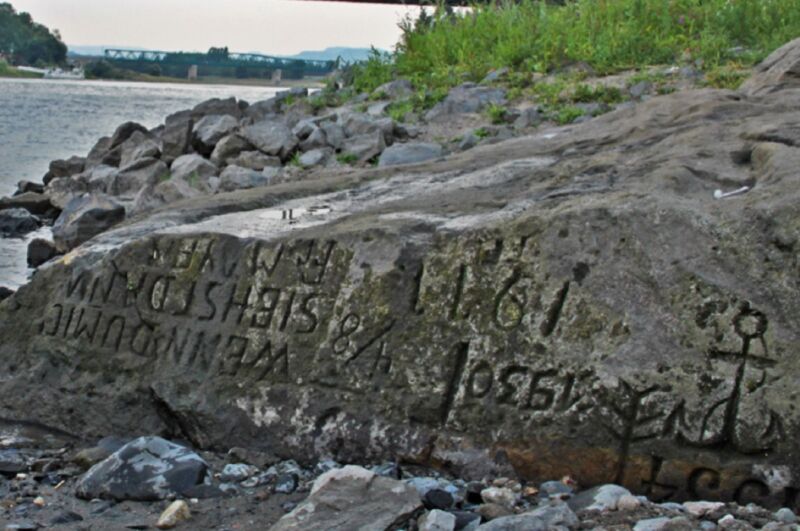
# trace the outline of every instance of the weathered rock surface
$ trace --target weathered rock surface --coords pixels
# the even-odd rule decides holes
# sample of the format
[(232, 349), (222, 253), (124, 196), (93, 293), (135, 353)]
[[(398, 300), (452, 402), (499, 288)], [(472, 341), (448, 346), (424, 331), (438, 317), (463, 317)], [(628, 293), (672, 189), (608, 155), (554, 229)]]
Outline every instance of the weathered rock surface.
[(221, 115), (209, 115), (205, 116), (195, 123), (193, 127), (194, 142), (193, 146), (199, 152), (205, 155), (210, 155), (219, 141), (238, 127), (239, 123), (237, 119), (226, 113)]
[(331, 471), (317, 479), (309, 497), (272, 527), (271, 531), (297, 530), (312, 531), (341, 531), (359, 529), (380, 531), (393, 529), (393, 525), (401, 524), (410, 518), (422, 505), (416, 490), (399, 481), (377, 475), (361, 467), (348, 466), (343, 469)]
[(153, 158), (146, 158), (137, 160), (122, 168), (117, 172), (113, 174), (107, 188), (107, 193), (110, 195), (128, 199), (133, 199), (139, 191), (147, 185), (154, 184), (158, 182), (169, 175), (169, 169), (163, 161)]
[(445, 99), (436, 105), (426, 113), (425, 119), (429, 121), (441, 120), (453, 115), (479, 112), (491, 104), (504, 104), (506, 100), (505, 90), (503, 89), (477, 85), (473, 83), (466, 83), (450, 91)]
[(180, 179), (196, 181), (198, 185), (207, 182), (208, 178), (218, 175), (219, 171), (218, 167), (213, 163), (199, 155), (195, 154), (189, 154), (178, 157), (173, 163), (170, 168), (170, 174), (173, 179)]
[(11, 208), (16, 209), (23, 209), (33, 214), (39, 215), (43, 215), (53, 210), (53, 206), (48, 196), (41, 193), (31, 192), (25, 192), (20, 194), (9, 197), (0, 198), (0, 211)]
[(157, 437), (140, 437), (125, 445), (110, 456), (92, 467), (80, 480), (76, 489), (76, 494), (83, 499), (97, 498), (119, 500), (138, 500), (143, 501), (164, 499), (171, 495), (181, 495), (206, 481), (208, 465), (200, 456), (186, 448)]
[(407, 164), (414, 164), (437, 159), (443, 155), (443, 150), (441, 144), (429, 143), (407, 143), (405, 144), (396, 144), (384, 150), (379, 159), (379, 166), (383, 167)]
[(70, 200), (52, 227), (54, 242), (60, 252), (65, 252), (81, 244), (95, 235), (105, 231), (125, 218), (125, 208), (110, 197), (103, 194), (85, 194)]
[[(781, 89), (764, 96), (706, 89), (657, 97), (580, 124), (486, 146), (414, 167), (312, 172), (304, 180), (190, 200), (121, 225), (38, 271), (33, 280), (0, 305), (0, 373), (15, 376), (0, 380), (0, 418), (25, 418), (63, 429), (80, 424), (90, 435), (176, 432), (199, 447), (224, 447), (226, 442), (303, 460), (325, 455), (346, 462), (393, 457), (466, 472), (504, 466), (529, 479), (571, 476), (582, 486), (615, 483), (658, 500), (721, 499), (797, 508), (800, 466), (795, 442), (800, 434), (796, 381), (800, 374), (797, 251), (800, 239), (800, 191), (797, 186), (799, 90)], [(715, 192), (744, 188), (746, 193), (715, 200)]]
[(0, 211), (0, 236), (7, 237), (20, 237), (39, 228), (41, 221), (27, 210), (20, 208), (7, 208)]
[(27, 251), (27, 264), (31, 267), (37, 267), (59, 254), (58, 250), (53, 242), (40, 238), (36, 238), (29, 243)]
[(248, 168), (231, 165), (225, 168), (220, 175), (220, 182), (219, 187), (221, 191), (229, 191), (252, 188), (268, 184), (271, 180), (264, 173)]
[(279, 122), (266, 121), (262, 121), (247, 127), (243, 129), (242, 136), (266, 155), (277, 156), (285, 160), (292, 152), (298, 143), (298, 139), (294, 135), (289, 127)]
[(187, 110), (178, 112), (168, 116), (165, 120), (165, 126), (161, 136), (161, 140), (162, 160), (169, 164), (175, 159), (188, 152), (191, 148), (191, 141), (194, 122), (193, 116), (191, 111)]

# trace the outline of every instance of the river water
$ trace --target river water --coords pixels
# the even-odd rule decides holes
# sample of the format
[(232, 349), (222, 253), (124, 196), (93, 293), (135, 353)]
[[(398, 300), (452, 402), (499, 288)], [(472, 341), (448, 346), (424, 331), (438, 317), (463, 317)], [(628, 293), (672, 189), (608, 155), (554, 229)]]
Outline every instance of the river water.
[[(149, 128), (159, 125), (167, 115), (214, 97), (224, 98), (232, 96), (251, 102), (270, 98), (278, 89), (265, 87), (142, 83), (94, 81), (22, 80), (0, 78), (0, 196), (10, 195), (15, 191), (17, 182), (21, 180), (40, 182), (51, 160), (77, 155), (84, 156), (100, 137), (111, 135), (117, 126), (126, 121), (136, 121)], [(49, 237), (49, 229), (45, 228), (22, 239), (0, 238), (0, 286), (15, 288), (25, 282), (31, 271), (26, 268), (27, 243), (34, 237)]]

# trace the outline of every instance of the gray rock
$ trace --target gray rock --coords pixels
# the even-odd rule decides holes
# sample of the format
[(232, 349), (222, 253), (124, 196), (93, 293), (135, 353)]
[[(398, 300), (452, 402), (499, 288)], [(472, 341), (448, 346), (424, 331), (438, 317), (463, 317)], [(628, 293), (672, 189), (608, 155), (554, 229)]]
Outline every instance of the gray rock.
[(346, 139), (344, 128), (341, 125), (331, 122), (321, 124), (320, 128), (325, 135), (326, 143), (336, 150), (341, 150), (344, 146)]
[(192, 132), (194, 125), (194, 119), (191, 111), (186, 110), (175, 113), (168, 116), (165, 121), (165, 126), (161, 136), (162, 159), (168, 164), (182, 155), (188, 153), (191, 148)]
[(453, 531), (456, 527), (456, 516), (442, 510), (435, 509), (424, 514), (419, 521), (419, 531)]
[(139, 132), (147, 135), (150, 132), (143, 126), (135, 122), (125, 122), (116, 129), (110, 140), (108, 149), (112, 150), (122, 144), (131, 137), (134, 133)]
[(629, 94), (634, 98), (639, 99), (652, 91), (653, 86), (651, 82), (647, 81), (641, 81), (631, 86), (628, 90)]
[(188, 154), (177, 158), (172, 164), (170, 170), (170, 174), (173, 179), (181, 179), (189, 181), (196, 181), (193, 185), (200, 190), (207, 190), (207, 186), (204, 185), (210, 177), (218, 175), (219, 171), (218, 167), (213, 163), (199, 155), (195, 154)]
[(19, 195), (30, 192), (33, 193), (38, 193), (40, 194), (44, 192), (44, 184), (32, 182), (27, 180), (20, 180), (17, 185), (17, 190), (14, 195)]
[(380, 117), (384, 115), (391, 102), (385, 101), (383, 102), (379, 102), (371, 104), (367, 109), (367, 115), (375, 117)]
[(210, 155), (216, 145), (222, 138), (235, 130), (239, 127), (239, 121), (231, 115), (225, 114), (223, 115), (209, 115), (205, 116), (195, 123), (193, 127), (194, 148), (200, 153), (204, 155)]
[(107, 191), (108, 195), (126, 199), (133, 199), (139, 191), (147, 185), (154, 184), (165, 178), (169, 175), (169, 169), (163, 161), (152, 158), (140, 159), (125, 167), (120, 169), (113, 177), (108, 187)]
[(197, 105), (192, 109), (191, 114), (197, 119), (201, 119), (206, 116), (215, 115), (228, 115), (238, 120), (242, 115), (242, 110), (240, 105), (234, 97), (224, 99), (212, 98)]
[(125, 445), (109, 457), (91, 468), (79, 481), (76, 487), (77, 496), (84, 499), (92, 499), (96, 498), (118, 500), (154, 501), (182, 495), (191, 488), (206, 482), (208, 466), (200, 456), (188, 449), (157, 437), (140, 437)]
[(18, 449), (0, 449), (0, 474), (12, 477), (19, 473), (27, 472), (28, 468), (24, 455)]
[(280, 111), (280, 101), (274, 97), (251, 104), (245, 111), (245, 116), (256, 122), (261, 121), (274, 116)]
[(478, 136), (471, 132), (468, 132), (460, 141), (458, 147), (462, 151), (466, 150), (471, 149), (480, 143), (481, 139)]
[(779, 522), (789, 524), (793, 524), (797, 522), (797, 517), (793, 511), (789, 508), (783, 507), (774, 514), (774, 518)]
[(375, 475), (371, 472), (360, 467), (348, 466), (341, 469), (336, 469), (328, 472), (316, 480), (309, 497), (281, 519), (272, 527), (270, 531), (281, 531), (301, 529), (305, 531), (347, 531), (355, 529), (366, 529), (383, 530), (402, 523), (411, 517), (422, 505), (415, 490), (399, 481)]
[(0, 211), (7, 209), (22, 209), (26, 210), (32, 214), (39, 215), (45, 215), (53, 209), (53, 205), (50, 200), (50, 197), (46, 194), (31, 192), (27, 192), (9, 197), (0, 198)]
[(483, 79), (481, 82), (483, 84), (487, 84), (496, 82), (501, 80), (507, 76), (509, 72), (509, 68), (502, 68), (490, 71)]
[(26, 210), (19, 208), (7, 208), (0, 211), (0, 236), (7, 237), (21, 237), (30, 232), (37, 230), (40, 226), (40, 222), (38, 218)]
[(128, 166), (144, 158), (159, 158), (161, 153), (159, 146), (152, 138), (150, 134), (139, 131), (135, 131), (131, 136), (120, 145), (120, 167)]
[(352, 113), (345, 115), (343, 124), (344, 130), (347, 137), (353, 137), (362, 136), (379, 132), (382, 134), (384, 141), (387, 145), (391, 144), (393, 140), (394, 128), (394, 121), (390, 118), (376, 118), (365, 114), (357, 113)]
[(29, 267), (37, 267), (53, 258), (59, 254), (55, 244), (51, 241), (40, 238), (35, 238), (29, 244), (27, 250), (27, 263)]
[(565, 503), (556, 505), (540, 507), (532, 511), (518, 515), (500, 517), (478, 527), (479, 531), (547, 531), (559, 528), (573, 528), (579, 524), (579, 520), (573, 511)]
[(258, 171), (260, 171), (268, 167), (274, 167), (278, 168), (282, 166), (280, 157), (275, 157), (263, 154), (259, 151), (243, 151), (236, 157), (227, 161), (231, 165), (238, 166)]
[(70, 201), (76, 197), (78, 197), (88, 191), (88, 185), (85, 179), (79, 178), (68, 178), (60, 178), (51, 180), (45, 187), (45, 194), (49, 199), (50, 203), (59, 210), (63, 210)]
[(314, 149), (305, 153), (299, 157), (299, 163), (301, 167), (306, 168), (323, 165), (330, 159), (333, 154), (333, 150), (330, 148), (322, 148), (318, 149)]
[(233, 464), (226, 464), (221, 473), (220, 477), (220, 481), (225, 482), (240, 482), (249, 478), (258, 473), (258, 468), (254, 466), (242, 463), (237, 463)]
[(79, 179), (86, 184), (85, 189), (90, 192), (98, 192), (107, 193), (111, 190), (112, 184), (115, 180), (119, 172), (119, 168), (102, 164), (93, 167), (79, 176)]
[(321, 128), (315, 127), (312, 131), (300, 144), (300, 149), (305, 152), (317, 149), (328, 147), (328, 141), (327, 136)]
[(631, 495), (630, 491), (625, 488), (618, 485), (610, 484), (606, 484), (583, 491), (574, 496), (567, 502), (572, 510), (577, 511), (585, 510), (602, 511), (616, 510), (618, 501), (621, 497)]
[(519, 115), (514, 122), (514, 127), (518, 129), (523, 129), (537, 126), (544, 120), (544, 116), (537, 105), (521, 110)]
[(342, 148), (342, 152), (348, 154), (355, 156), (359, 162), (364, 162), (372, 159), (380, 155), (386, 147), (383, 134), (379, 131), (372, 132), (374, 133), (355, 136), (346, 139)]
[(67, 159), (61, 159), (52, 161), (49, 166), (49, 170), (45, 181), (45, 185), (50, 180), (57, 178), (71, 177), (80, 173), (83, 172), (86, 165), (87, 159), (82, 157), (74, 156)]
[(314, 119), (309, 118), (299, 121), (292, 129), (292, 133), (302, 141), (308, 138), (311, 134), (313, 132), (318, 129), (318, 127)]
[(113, 199), (104, 194), (85, 194), (71, 200), (65, 207), (53, 226), (52, 230), (54, 242), (59, 251), (66, 252), (86, 241), (96, 235), (110, 228), (124, 219), (125, 215), (125, 208)]
[(220, 176), (220, 183), (219, 190), (223, 192), (236, 190), (253, 188), (269, 184), (270, 180), (263, 172), (259, 172), (248, 168), (230, 165), (224, 169)]
[(191, 174), (185, 178), (173, 177), (145, 186), (136, 196), (130, 211), (130, 215), (135, 215), (155, 209), (164, 205), (214, 192), (217, 187), (213, 185), (211, 181), (214, 177), (204, 179), (197, 177), (197, 174)]
[(420, 163), (437, 159), (443, 156), (443, 150), (441, 145), (432, 143), (408, 143), (404, 144), (395, 144), (385, 149), (381, 155), (379, 161), (381, 167)]
[(638, 521), (635, 525), (632, 531), (661, 531), (669, 524), (672, 519), (671, 517), (655, 517), (657, 518), (652, 518)]
[(574, 490), (573, 488), (561, 481), (548, 481), (543, 483), (539, 486), (539, 490), (542, 495), (549, 496), (568, 496), (572, 494)]
[(277, 92), (275, 99), (279, 102), (284, 102), (288, 98), (304, 98), (308, 96), (308, 87), (292, 87), (292, 88), (282, 91)]
[[(84, 169), (89, 169), (102, 163), (110, 149), (111, 141), (111, 137), (101, 137), (91, 149), (86, 158)], [(44, 184), (47, 184), (46, 180)]]
[(389, 98), (396, 99), (406, 98), (412, 95), (414, 91), (412, 83), (406, 79), (398, 79), (387, 83), (380, 86), (373, 91), (373, 96), (377, 96), (384, 95)]
[(228, 163), (230, 159), (237, 157), (242, 152), (254, 149), (252, 144), (238, 134), (234, 133), (223, 137), (216, 145), (210, 157), (211, 162), (219, 166)]
[(12, 296), (15, 292), (12, 290), (4, 286), (0, 286), (0, 302)]
[(244, 128), (242, 135), (253, 145), (265, 154), (273, 156), (277, 156), (285, 160), (291, 155), (298, 143), (298, 140), (287, 126), (278, 122), (262, 121)]
[(743, 83), (739, 90), (749, 96), (764, 95), (788, 89), (800, 88), (800, 40), (795, 39), (777, 49), (756, 67), (755, 73)]
[(40, 525), (36, 522), (32, 520), (28, 519), (19, 519), (5, 525), (5, 531), (35, 531), (40, 529)]
[(491, 104), (502, 105), (506, 103), (506, 93), (504, 89), (479, 86), (472, 83), (466, 83), (451, 90), (446, 98), (431, 109), (425, 114), (425, 119), (430, 122), (439, 121), (453, 115), (467, 113), (478, 113)]
[(296, 491), (298, 487), (298, 476), (294, 473), (286, 473), (277, 477), (273, 490), (277, 493), (290, 494)]

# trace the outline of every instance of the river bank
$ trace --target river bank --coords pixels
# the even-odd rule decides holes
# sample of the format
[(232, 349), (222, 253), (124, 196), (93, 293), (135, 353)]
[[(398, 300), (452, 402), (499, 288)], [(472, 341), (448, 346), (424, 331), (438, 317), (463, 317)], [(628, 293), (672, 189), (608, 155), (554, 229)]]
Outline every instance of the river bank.
[[(410, 82), (399, 78), (361, 95), (290, 90), (263, 100), (212, 99), (171, 115), (158, 126), (124, 122), (87, 152), (51, 163), (44, 183), (29, 183), (3, 205), (28, 205), (53, 220), (54, 256), (0, 306), (0, 361), (9, 377), (0, 381), (0, 414), (12, 433), (33, 425), (44, 437), (89, 450), (103, 437), (163, 436), (200, 450), (218, 479), (192, 456), (192, 486), (154, 497), (198, 498), (199, 513), (218, 510), (199, 499), (225, 489), (242, 494), (229, 519), (219, 517), (212, 525), (238, 525), (241, 514), (262, 510), (251, 524), (301, 529), (303, 517), (323, 528), (336, 518), (370, 518), (384, 529), (412, 528), (442, 517), (446, 529), (501, 529), (516, 517), (532, 528), (618, 526), (622, 529), (784, 529), (792, 525), (800, 480), (794, 442), (800, 425), (794, 405), (799, 333), (795, 249), (800, 233), (796, 177), (800, 41), (792, 41), (755, 68), (737, 90), (714, 88), (708, 74), (689, 64), (671, 65), (611, 76), (559, 72), (536, 78), (530, 94), (515, 94), (510, 71), (494, 71), (481, 83), (462, 83), (425, 109), (407, 104), (416, 92)], [(113, 498), (152, 522), (165, 504), (130, 505), (148, 480), (122, 485), (108, 474), (142, 448), (129, 448), (88, 474), (77, 470), (64, 481), (64, 499)], [(318, 464), (329, 461), (377, 466), (398, 485), (350, 468), (329, 489), (312, 487)], [(40, 505), (31, 489), (11, 508), (35, 517)], [(278, 476), (295, 474), (302, 496), (285, 498)], [(261, 475), (270, 486), (263, 494), (243, 483)], [(388, 505), (361, 505), (369, 488)], [(189, 452), (153, 441), (165, 456)], [(248, 477), (222, 479), (227, 463)], [(268, 470), (291, 459), (298, 468)], [(36, 445), (15, 441), (26, 452)]]

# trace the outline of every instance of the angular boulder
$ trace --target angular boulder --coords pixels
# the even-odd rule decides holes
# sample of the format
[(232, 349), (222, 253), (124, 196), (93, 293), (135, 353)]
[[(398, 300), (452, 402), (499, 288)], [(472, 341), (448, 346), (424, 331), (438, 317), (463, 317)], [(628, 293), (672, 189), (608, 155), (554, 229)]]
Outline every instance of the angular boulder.
[(191, 114), (200, 119), (206, 116), (213, 115), (227, 115), (237, 119), (242, 116), (242, 110), (239, 102), (233, 97), (223, 99), (219, 98), (212, 98), (197, 105), (192, 109)]
[(44, 183), (46, 184), (51, 180), (57, 178), (69, 177), (81, 173), (84, 169), (88, 159), (82, 157), (74, 156), (72, 158), (66, 159), (55, 160), (50, 163), (48, 172), (44, 179)]
[(140, 131), (135, 131), (127, 140), (120, 145), (120, 167), (124, 167), (145, 158), (159, 158), (161, 154), (159, 145), (155, 142), (150, 133), (144, 133)]
[(253, 145), (238, 134), (232, 134), (222, 138), (216, 145), (210, 156), (211, 162), (217, 165), (222, 165), (227, 164), (229, 159), (237, 157), (241, 152), (253, 149)]
[(137, 132), (147, 135), (149, 132), (146, 127), (135, 122), (126, 122), (117, 127), (111, 138), (107, 149), (112, 150), (122, 144)]
[(397, 99), (406, 98), (412, 95), (414, 91), (412, 83), (406, 79), (397, 79), (381, 85), (373, 91), (373, 95), (387, 97), (391, 99)]
[(42, 193), (30, 192), (25, 192), (20, 194), (9, 197), (0, 198), (0, 211), (7, 209), (23, 209), (35, 215), (44, 215), (53, 210), (54, 207), (48, 195)]
[(153, 158), (146, 158), (137, 160), (115, 173), (111, 179), (106, 191), (110, 195), (126, 199), (132, 199), (143, 188), (149, 184), (156, 183), (169, 175), (169, 170), (167, 166), (163, 161)]
[(187, 110), (178, 112), (170, 115), (166, 118), (163, 130), (161, 136), (161, 141), (162, 159), (168, 164), (182, 155), (188, 153), (191, 148), (192, 133), (194, 122), (192, 112)]
[(123, 220), (125, 216), (125, 208), (110, 197), (104, 194), (95, 193), (82, 195), (71, 200), (64, 208), (52, 228), (54, 242), (60, 252), (66, 252)]
[(327, 122), (321, 125), (320, 128), (325, 137), (326, 144), (337, 150), (343, 149), (346, 137), (344, 129), (339, 123)]
[(81, 195), (89, 190), (88, 184), (83, 174), (73, 177), (67, 177), (54, 179), (47, 183), (45, 187), (45, 194), (49, 199), (50, 203), (59, 210), (63, 210), (72, 199)]
[(102, 163), (109, 151), (111, 143), (111, 137), (101, 137), (91, 149), (86, 158), (84, 170), (89, 169)]
[(800, 40), (796, 39), (777, 49), (756, 67), (755, 73), (740, 86), (739, 91), (751, 96), (761, 96), (787, 89), (795, 89), (800, 88)]
[(204, 155), (210, 155), (219, 141), (225, 136), (229, 134), (239, 127), (239, 123), (237, 119), (229, 115), (209, 115), (205, 116), (195, 123), (193, 127), (194, 148), (200, 153)]
[(152, 501), (165, 499), (171, 496), (179, 496), (208, 481), (208, 465), (199, 455), (185, 447), (170, 442), (158, 437), (140, 437), (125, 445), (110, 456), (92, 467), (79, 481), (76, 488), (77, 496), (84, 499), (107, 499), (119, 501), (133, 500), (138, 501)]
[(35, 268), (48, 261), (59, 254), (58, 250), (53, 242), (40, 238), (36, 238), (29, 243), (27, 251), (27, 263), (29, 267)]
[(477, 85), (473, 83), (466, 83), (452, 89), (443, 101), (438, 103), (425, 114), (425, 119), (430, 122), (439, 121), (453, 115), (468, 113), (478, 113), (491, 104), (502, 105), (506, 103), (506, 93), (504, 89)]
[(333, 155), (333, 149), (329, 148), (317, 148), (319, 149), (314, 149), (303, 154), (299, 157), (298, 161), (301, 167), (305, 168), (309, 168), (323, 165), (330, 160)]
[(267, 167), (281, 167), (281, 159), (278, 157), (269, 156), (257, 151), (244, 151), (234, 158), (229, 160), (230, 165), (238, 166), (260, 171)]
[(170, 170), (170, 174), (173, 179), (182, 179), (190, 181), (200, 189), (204, 189), (209, 178), (218, 175), (219, 169), (215, 164), (199, 155), (195, 154), (188, 154), (180, 157), (173, 161)]
[(223, 192), (236, 190), (253, 188), (269, 184), (270, 180), (264, 173), (248, 168), (231, 165), (224, 169), (220, 175), (220, 179), (219, 190)]
[(406, 143), (404, 144), (394, 144), (383, 151), (379, 159), (378, 165), (382, 167), (409, 164), (414, 164), (434, 160), (443, 156), (443, 150), (441, 144), (431, 143)]
[(284, 160), (288, 158), (298, 144), (298, 140), (289, 127), (279, 122), (267, 121), (262, 121), (246, 127), (242, 130), (242, 136), (258, 149), (268, 155), (277, 156)]
[(556, 505), (540, 507), (532, 511), (517, 515), (500, 517), (478, 527), (478, 531), (548, 531), (558, 529), (575, 529), (580, 523), (578, 518), (568, 505), (561, 503)]
[(347, 138), (344, 142), (341, 151), (345, 154), (354, 156), (360, 162), (364, 162), (372, 159), (380, 155), (386, 147), (382, 131), (375, 131), (371, 133), (360, 135)]
[(37, 230), (41, 224), (40, 220), (26, 209), (18, 208), (7, 208), (0, 211), (0, 236), (5, 237), (21, 237), (30, 232)]
[(307, 531), (346, 531), (356, 529), (385, 530), (393, 529), (410, 519), (415, 512), (423, 506), (416, 489), (400, 481), (380, 476), (360, 467), (350, 466), (341, 469), (337, 469), (325, 474), (316, 480), (309, 497), (270, 528), (270, 531), (302, 530)]

